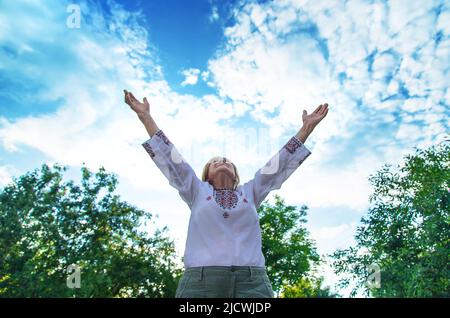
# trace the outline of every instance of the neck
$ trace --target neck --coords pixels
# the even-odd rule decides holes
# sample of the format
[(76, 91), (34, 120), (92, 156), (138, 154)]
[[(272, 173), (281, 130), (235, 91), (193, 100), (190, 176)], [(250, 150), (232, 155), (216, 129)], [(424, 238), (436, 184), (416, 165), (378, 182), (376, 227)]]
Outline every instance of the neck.
[(218, 175), (212, 180), (210, 182), (216, 190), (217, 189), (233, 189), (234, 187), (234, 180), (229, 177), (229, 176), (225, 174), (222, 174)]

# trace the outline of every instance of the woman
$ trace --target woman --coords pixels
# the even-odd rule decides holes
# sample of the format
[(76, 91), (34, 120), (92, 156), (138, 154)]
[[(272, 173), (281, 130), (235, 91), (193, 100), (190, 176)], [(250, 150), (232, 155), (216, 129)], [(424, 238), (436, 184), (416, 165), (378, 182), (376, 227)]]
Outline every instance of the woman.
[(182, 158), (174, 146), (161, 129), (156, 124), (150, 113), (150, 105), (145, 97), (142, 103), (136, 99), (131, 92), (124, 90), (126, 103), (134, 110), (150, 135), (150, 139), (142, 144), (152, 159), (189, 207), (191, 212), (184, 258), (185, 271), (179, 283), (175, 297), (218, 297), (222, 298), (259, 297), (273, 297), (272, 287), (266, 272), (261, 243), (261, 234), (257, 209), (270, 191), (280, 188), (282, 184), (301, 164), (311, 153), (304, 145), (306, 139), (320, 121), (328, 114), (328, 104), (321, 105), (310, 115), (303, 111), (303, 126), (262, 169), (255, 173), (254, 178), (243, 185), (239, 185), (239, 175), (236, 167), (229, 159), (222, 157), (215, 157), (208, 161), (203, 170), (202, 181), (198, 178), (193, 170)]

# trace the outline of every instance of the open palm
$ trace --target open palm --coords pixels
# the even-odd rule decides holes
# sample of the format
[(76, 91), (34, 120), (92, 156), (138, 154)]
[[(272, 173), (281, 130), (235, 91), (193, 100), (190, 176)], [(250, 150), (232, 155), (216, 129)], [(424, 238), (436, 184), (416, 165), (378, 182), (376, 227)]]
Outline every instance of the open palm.
[(314, 127), (327, 115), (328, 111), (328, 105), (326, 102), (325, 104), (318, 106), (312, 113), (308, 115), (306, 110), (303, 110), (303, 116), (302, 114), (303, 123), (312, 127)]
[(150, 106), (148, 102), (146, 97), (144, 97), (143, 102), (141, 102), (135, 98), (133, 94), (130, 92), (126, 90), (124, 90), (125, 98), (125, 103), (129, 105), (138, 115), (149, 114), (150, 112)]

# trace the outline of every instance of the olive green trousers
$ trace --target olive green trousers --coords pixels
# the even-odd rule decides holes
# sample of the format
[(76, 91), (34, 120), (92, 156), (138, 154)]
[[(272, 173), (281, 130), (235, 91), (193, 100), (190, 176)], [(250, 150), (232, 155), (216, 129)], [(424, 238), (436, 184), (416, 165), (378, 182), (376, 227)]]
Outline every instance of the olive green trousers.
[(186, 268), (179, 282), (175, 297), (178, 298), (273, 298), (274, 296), (271, 283), (264, 267), (249, 266), (203, 266), (201, 267), (194, 267)]

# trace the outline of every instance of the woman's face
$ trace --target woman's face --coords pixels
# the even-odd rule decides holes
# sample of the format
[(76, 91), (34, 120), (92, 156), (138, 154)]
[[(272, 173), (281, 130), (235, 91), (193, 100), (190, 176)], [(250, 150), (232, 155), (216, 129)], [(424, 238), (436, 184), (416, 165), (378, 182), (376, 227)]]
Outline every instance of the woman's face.
[(221, 173), (223, 173), (227, 175), (233, 180), (235, 179), (235, 173), (234, 168), (231, 161), (224, 157), (217, 157), (212, 159), (209, 166), (208, 175), (208, 179), (211, 180), (216, 176)]

